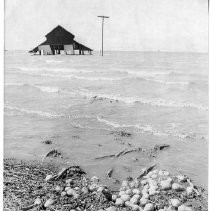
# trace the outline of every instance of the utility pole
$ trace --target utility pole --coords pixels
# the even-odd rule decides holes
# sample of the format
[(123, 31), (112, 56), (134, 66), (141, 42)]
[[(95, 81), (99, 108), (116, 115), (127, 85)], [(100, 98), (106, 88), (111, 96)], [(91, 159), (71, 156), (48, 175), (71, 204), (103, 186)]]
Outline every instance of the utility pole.
[(103, 55), (103, 32), (104, 22), (104, 18), (110, 18), (107, 16), (96, 16), (102, 18), (102, 57)]

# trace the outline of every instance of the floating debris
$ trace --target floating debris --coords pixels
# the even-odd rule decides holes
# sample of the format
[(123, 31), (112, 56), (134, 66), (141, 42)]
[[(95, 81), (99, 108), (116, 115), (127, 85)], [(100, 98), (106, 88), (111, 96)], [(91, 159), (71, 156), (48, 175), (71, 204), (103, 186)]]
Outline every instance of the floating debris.
[(79, 139), (81, 137), (78, 135), (73, 135), (72, 138), (75, 139)]
[(50, 145), (51, 143), (52, 145), (52, 141), (48, 139), (43, 141), (42, 142), (42, 143)]
[(127, 137), (131, 137), (132, 135), (132, 133), (124, 131), (113, 131), (110, 133), (116, 135), (114, 136)]
[(171, 146), (167, 144), (161, 144), (163, 145), (156, 144), (158, 145), (155, 145), (153, 149), (157, 151), (158, 150), (162, 150)]
[(156, 164), (153, 165), (143, 170), (143, 173), (137, 178), (140, 179), (141, 178), (150, 172), (156, 165)]
[(111, 170), (110, 168), (106, 174), (106, 176), (110, 179), (111, 179), (113, 171), (112, 167)]

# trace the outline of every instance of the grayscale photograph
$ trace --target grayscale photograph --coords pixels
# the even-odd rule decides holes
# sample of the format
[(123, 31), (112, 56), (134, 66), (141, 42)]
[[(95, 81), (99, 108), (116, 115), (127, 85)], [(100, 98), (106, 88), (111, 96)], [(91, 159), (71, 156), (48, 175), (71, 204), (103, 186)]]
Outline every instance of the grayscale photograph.
[(3, 114), (4, 118), (3, 131), (4, 144), (3, 153), (3, 204), (2, 210), (7, 211), (208, 211), (208, 149), (209, 79), (208, 30), (209, 0), (56, 0), (4, 0), (4, 91)]

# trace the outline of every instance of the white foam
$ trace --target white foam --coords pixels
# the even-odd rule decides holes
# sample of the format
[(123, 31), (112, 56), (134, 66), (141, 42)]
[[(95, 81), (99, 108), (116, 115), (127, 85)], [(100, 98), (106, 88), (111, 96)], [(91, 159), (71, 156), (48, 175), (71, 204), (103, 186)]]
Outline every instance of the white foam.
[(43, 69), (43, 68), (29, 67), (18, 67), (17, 69), (21, 70), (19, 71), (24, 71), (28, 72), (28, 71), (32, 72), (30, 71), (39, 71)]
[(40, 75), (45, 77), (64, 78), (75, 79), (82, 80), (97, 81), (116, 81), (120, 80), (127, 79), (126, 77), (110, 78), (112, 77), (93, 77), (79, 76), (71, 74), (65, 75), (57, 75), (45, 73), (44, 73)]
[(46, 60), (46, 63), (61, 63), (65, 61), (53, 60)]
[(121, 125), (120, 124), (110, 121), (106, 120), (98, 116), (97, 115), (97, 120), (100, 122), (104, 123), (109, 126), (116, 128), (121, 128), (132, 127), (132, 125), (123, 125), (125, 124)]
[(65, 73), (76, 72), (80, 72), (79, 70), (71, 68), (58, 68), (60, 67), (56, 68), (40, 67), (18, 67), (17, 69), (21, 70), (18, 72), (28, 74), (32, 74), (32, 72), (41, 72), (45, 71), (50, 72), (58, 72)]
[(154, 79), (145, 79), (145, 80), (154, 82), (159, 83), (166, 85), (181, 85), (185, 86), (189, 85), (189, 82), (179, 81), (166, 81)]
[(31, 84), (17, 83), (5, 83), (5, 86), (30, 86), (38, 89), (43, 92), (52, 93), (56, 93), (60, 92), (60, 89), (57, 87), (46, 86), (38, 85)]
[(66, 68), (45, 68), (43, 69), (49, 72), (56, 72), (60, 73), (58, 72), (67, 73), (91, 73), (96, 71), (81, 69)]
[(164, 132), (153, 129), (151, 125), (146, 125), (134, 124), (136, 125), (129, 124), (131, 125), (125, 124), (118, 124), (118, 123), (106, 120), (98, 116), (97, 115), (97, 120), (100, 122), (104, 123), (109, 126), (116, 128), (135, 128), (139, 130), (140, 130), (140, 132), (144, 133), (148, 133), (152, 134), (156, 136), (168, 136), (168, 134), (164, 133)]
[(195, 137), (190, 134), (186, 134), (180, 133), (182, 134), (176, 133), (160, 131), (155, 129), (150, 125), (149, 125), (133, 124), (135, 125), (129, 124), (121, 124), (111, 121), (109, 121), (105, 119), (98, 116), (97, 115), (97, 120), (102, 123), (103, 123), (110, 127), (117, 128), (134, 128), (138, 130), (139, 132), (143, 133), (147, 133), (151, 135), (158, 136), (167, 136), (176, 137), (180, 139), (192, 139), (197, 138), (202, 139), (206, 137)]
[(22, 108), (15, 107), (7, 105), (5, 105), (5, 109), (11, 110), (15, 110), (22, 113), (33, 115), (35, 114), (36, 115), (49, 118), (57, 118), (65, 116), (63, 114), (59, 114), (47, 112), (34, 110), (30, 110)]
[(40, 91), (50, 93), (56, 93), (60, 92), (60, 89), (57, 87), (43, 86), (33, 85), (33, 87), (38, 88)]
[(19, 83), (6, 83), (3, 85), (8, 86), (23, 86), (27, 84)]
[(82, 89), (77, 93), (88, 98), (92, 98), (96, 96), (99, 98), (102, 98), (115, 101), (120, 101), (128, 104), (139, 103), (143, 104), (147, 104), (151, 106), (157, 106), (172, 107), (191, 108), (203, 110), (208, 110), (208, 107), (201, 105), (192, 103), (182, 102), (184, 103), (174, 101), (172, 100), (168, 100), (159, 98), (155, 98), (149, 99), (138, 97), (137, 96), (129, 97), (118, 95), (114, 95), (90, 92), (90, 91), (83, 89)]
[[(91, 77), (81, 76), (70, 74), (66, 74), (66, 73), (90, 73), (94, 73), (97, 71), (73, 69), (61, 68), (45, 68), (47, 67), (39, 68), (28, 68), (22, 67), (18, 69), (22, 70), (21, 72), (15, 71), (18, 73), (23, 73), (29, 75), (39, 76), (59, 78), (65, 78), (82, 80), (97, 81), (117, 81), (133, 79), (140, 79), (153, 82), (160, 83), (166, 85), (185, 85), (183, 86), (189, 85), (189, 82), (176, 81), (174, 82), (166, 81), (155, 79), (155, 76), (162, 75), (168, 75), (172, 72), (165, 72), (167, 73), (161, 72), (151, 72), (139, 71), (141, 72), (133, 71), (122, 71), (118, 70), (114, 72), (119, 72), (128, 74), (131, 76), (115, 77)], [(40, 73), (44, 71), (60, 73), (64, 73), (65, 75), (54, 74), (46, 73)], [(98, 71), (99, 73), (102, 72), (103, 74), (103, 71)]]
[(129, 74), (137, 76), (142, 78), (155, 77), (159, 75), (168, 75), (172, 73), (170, 72), (157, 72), (143, 71), (135, 71), (128, 70), (126, 71), (128, 75)]

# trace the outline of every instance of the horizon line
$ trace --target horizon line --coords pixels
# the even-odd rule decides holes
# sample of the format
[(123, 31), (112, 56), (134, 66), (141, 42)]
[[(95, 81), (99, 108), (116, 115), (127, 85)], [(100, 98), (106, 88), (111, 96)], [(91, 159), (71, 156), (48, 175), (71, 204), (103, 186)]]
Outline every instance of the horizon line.
[[(209, 51), (169, 51), (165, 50), (167, 51), (163, 50), (104, 50), (104, 52), (152, 52), (167, 53), (207, 53), (208, 55)], [(4, 51), (27, 51), (27, 52), (30, 50), (24, 49), (4, 49)], [(98, 52), (102, 51), (100, 50), (94, 50), (92, 51)]]

